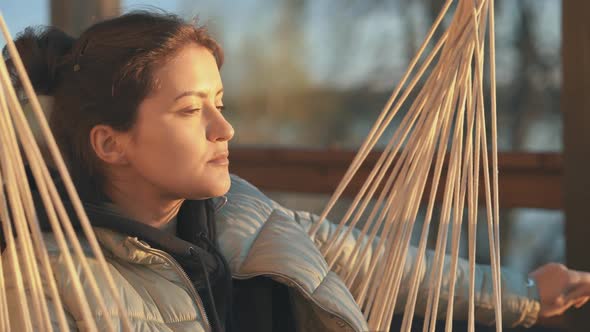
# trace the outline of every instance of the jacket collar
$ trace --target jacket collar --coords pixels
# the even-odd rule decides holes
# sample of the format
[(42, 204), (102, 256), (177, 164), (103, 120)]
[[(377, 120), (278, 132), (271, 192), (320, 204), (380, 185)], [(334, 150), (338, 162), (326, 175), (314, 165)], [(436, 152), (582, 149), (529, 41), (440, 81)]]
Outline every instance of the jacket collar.
[[(205, 249), (206, 245), (202, 243), (202, 238), (214, 239), (215, 229), (212, 219), (212, 203), (205, 200), (187, 200), (182, 205), (178, 214), (178, 231), (179, 237), (150, 226), (128, 218), (119, 213), (109, 201), (97, 202), (83, 202), (84, 209), (94, 229), (98, 240), (102, 246), (118, 258), (129, 262), (149, 264), (158, 258), (147, 258), (155, 255), (141, 254), (142, 249), (137, 246), (137, 241), (141, 240), (153, 248), (164, 251), (183, 263), (185, 258), (189, 261), (194, 252), (200, 255), (207, 267), (213, 270), (217, 267), (217, 260)], [(36, 183), (29, 168), (26, 168), (28, 178), (36, 209), (38, 220), (42, 231), (51, 233), (52, 229), (49, 223), (46, 211), (36, 187)], [(73, 227), (82, 235), (80, 223), (74, 208), (57, 173), (51, 172), (52, 177)]]

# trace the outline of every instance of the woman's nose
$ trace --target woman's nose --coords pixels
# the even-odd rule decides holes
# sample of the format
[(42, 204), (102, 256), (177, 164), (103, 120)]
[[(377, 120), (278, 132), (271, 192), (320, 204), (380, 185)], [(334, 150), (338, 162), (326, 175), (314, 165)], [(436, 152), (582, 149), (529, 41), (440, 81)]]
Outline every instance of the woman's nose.
[(212, 113), (212, 116), (209, 122), (207, 130), (207, 139), (212, 142), (223, 141), (228, 141), (232, 139), (234, 135), (234, 129), (232, 125), (228, 122), (220, 111), (215, 108)]

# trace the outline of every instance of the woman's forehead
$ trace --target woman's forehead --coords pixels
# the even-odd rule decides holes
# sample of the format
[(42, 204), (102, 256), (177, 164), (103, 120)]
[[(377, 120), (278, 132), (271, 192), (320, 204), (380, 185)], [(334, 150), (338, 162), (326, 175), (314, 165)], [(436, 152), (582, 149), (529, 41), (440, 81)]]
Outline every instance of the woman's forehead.
[(161, 92), (178, 93), (189, 90), (210, 91), (216, 93), (222, 86), (219, 70), (214, 56), (207, 48), (194, 44), (189, 44), (174, 55), (169, 61), (154, 72), (154, 77)]

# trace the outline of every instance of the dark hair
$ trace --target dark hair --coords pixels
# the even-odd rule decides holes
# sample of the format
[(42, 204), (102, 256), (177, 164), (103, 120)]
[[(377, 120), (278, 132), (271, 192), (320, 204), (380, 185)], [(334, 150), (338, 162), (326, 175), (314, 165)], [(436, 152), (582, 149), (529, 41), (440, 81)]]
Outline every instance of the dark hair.
[[(223, 52), (219, 45), (210, 37), (205, 28), (184, 21), (176, 15), (143, 11), (136, 11), (95, 24), (84, 31), (77, 40), (54, 27), (38, 28), (28, 28), (18, 36), (15, 42), (36, 92), (40, 94), (55, 96), (49, 122), (58, 144), (81, 194), (87, 198), (101, 193), (105, 181), (100, 162), (90, 144), (89, 135), (91, 128), (98, 124), (105, 124), (121, 131), (129, 130), (135, 121), (139, 104), (155, 87), (153, 76), (154, 69), (166, 62), (188, 43), (193, 42), (208, 48), (216, 59), (219, 68), (223, 62)], [(15, 72), (9, 58), (7, 62), (17, 90), (22, 96), (22, 88), (15, 80)], [(6, 48), (3, 56), (8, 57)]]

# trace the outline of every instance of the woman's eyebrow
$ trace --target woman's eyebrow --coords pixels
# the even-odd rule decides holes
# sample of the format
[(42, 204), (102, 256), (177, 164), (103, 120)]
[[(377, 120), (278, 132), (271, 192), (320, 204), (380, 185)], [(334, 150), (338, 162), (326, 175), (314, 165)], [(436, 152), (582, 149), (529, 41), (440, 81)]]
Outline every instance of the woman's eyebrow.
[[(207, 93), (203, 91), (198, 91), (191, 90), (183, 92), (174, 99), (175, 101), (181, 98), (188, 96), (195, 96), (203, 98), (207, 97)], [(222, 88), (216, 93), (216, 97), (217, 96), (224, 92), (224, 89)]]

